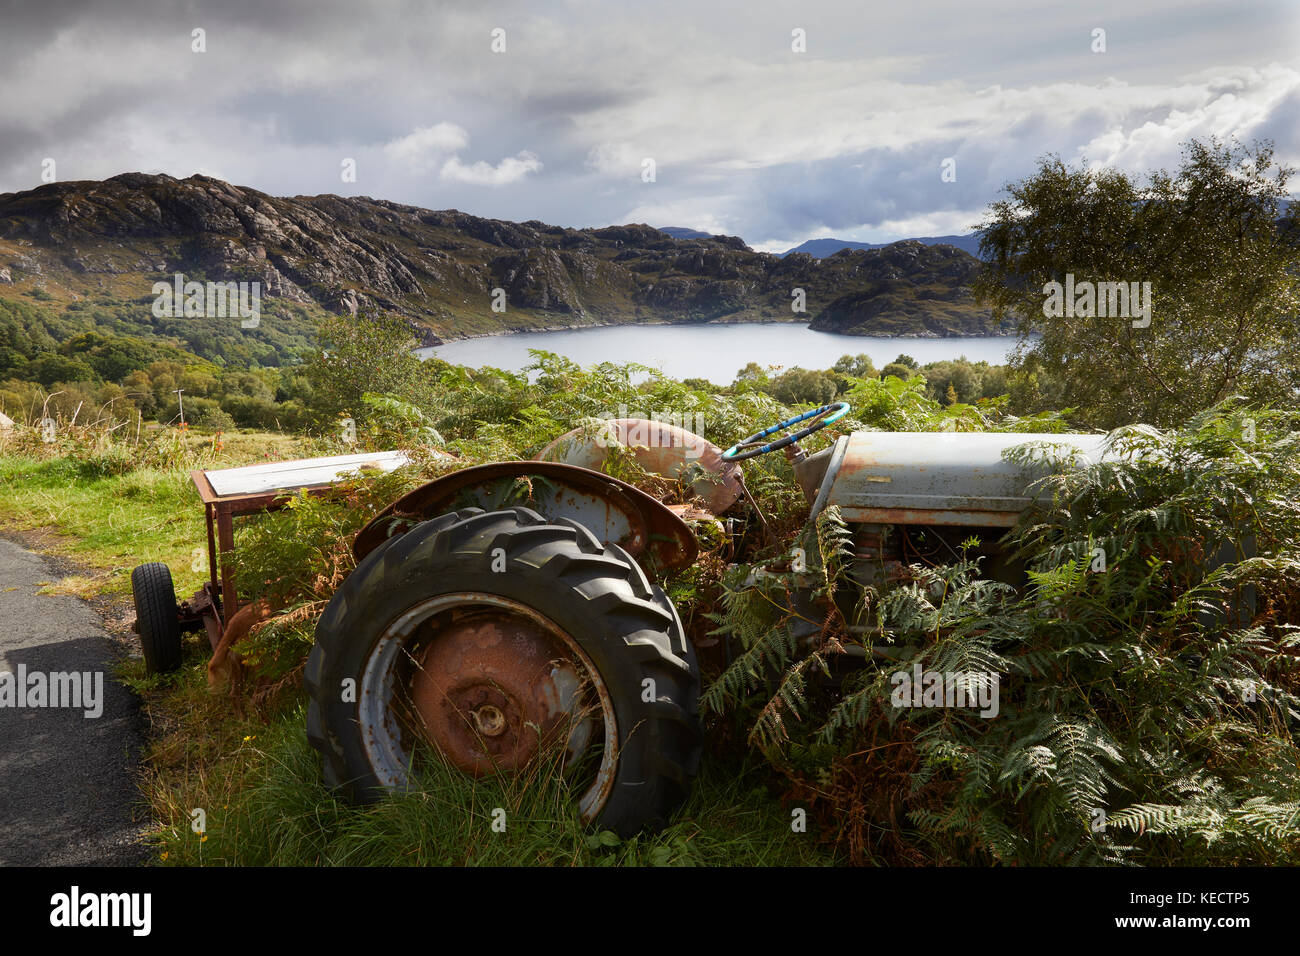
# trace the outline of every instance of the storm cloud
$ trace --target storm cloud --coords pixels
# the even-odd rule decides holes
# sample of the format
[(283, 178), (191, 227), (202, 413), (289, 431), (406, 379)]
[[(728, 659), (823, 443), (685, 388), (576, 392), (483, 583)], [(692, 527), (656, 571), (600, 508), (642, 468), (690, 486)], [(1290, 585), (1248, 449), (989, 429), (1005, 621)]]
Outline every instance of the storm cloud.
[[(0, 5), (0, 193), (39, 186), (44, 160), (53, 159), (59, 180), (96, 179), (127, 171), (208, 174), (279, 195), (327, 193), (362, 195), (501, 218), (586, 226), (638, 221), (738, 234), (757, 248), (782, 249), (820, 234), (871, 241), (968, 231), (1005, 184), (1028, 174), (1042, 155), (1116, 165), (1133, 173), (1176, 166), (1180, 144), (1192, 137), (1272, 138), (1283, 161), (1300, 163), (1300, 9), (1286, 2), (1099, 2), (1082, 12), (1068, 4), (1011, 2), (882, 4), (857, 2), (633, 3), (321, 2), (152, 2), (19, 4)], [(956, 172), (955, 182), (940, 178), (945, 159)]]

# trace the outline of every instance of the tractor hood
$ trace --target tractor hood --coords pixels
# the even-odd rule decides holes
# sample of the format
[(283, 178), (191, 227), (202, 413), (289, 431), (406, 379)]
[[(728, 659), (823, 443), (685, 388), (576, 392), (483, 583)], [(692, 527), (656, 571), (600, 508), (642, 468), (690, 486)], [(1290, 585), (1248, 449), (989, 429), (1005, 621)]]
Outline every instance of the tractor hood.
[(816, 486), (813, 515), (834, 504), (850, 522), (1010, 527), (1035, 497), (1031, 485), (1052, 470), (1046, 467), (1024, 468), (1003, 459), (1005, 450), (1028, 443), (1050, 443), (1053, 457), (1071, 458), (1080, 463), (1097, 462), (1107, 455), (1106, 435), (1035, 433), (933, 433), (859, 432), (843, 436), (830, 448), (801, 462), (798, 470), (812, 480), (800, 483), (807, 493)]

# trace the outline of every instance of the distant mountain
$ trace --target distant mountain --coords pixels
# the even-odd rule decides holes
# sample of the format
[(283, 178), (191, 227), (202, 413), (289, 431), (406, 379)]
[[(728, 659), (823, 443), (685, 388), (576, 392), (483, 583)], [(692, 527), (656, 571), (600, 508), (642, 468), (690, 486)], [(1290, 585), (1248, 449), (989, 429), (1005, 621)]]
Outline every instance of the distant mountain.
[[(211, 178), (128, 173), (105, 180), (56, 183), (0, 196), (0, 301), (20, 301), (51, 316), (47, 333), (57, 341), (88, 323), (115, 334), (163, 338), (219, 360), (227, 360), (233, 339), (290, 358), (291, 340), (276, 341), (276, 309), (293, 313), (303, 332), (325, 310), (343, 315), (378, 309), (402, 315), (427, 343), (479, 334), (629, 323), (791, 321), (857, 334), (980, 335), (1000, 332), (987, 312), (976, 307), (969, 288), (979, 262), (959, 249), (908, 241), (869, 251), (844, 251), (822, 259), (796, 252), (783, 257), (753, 251), (738, 237), (675, 238), (643, 223), (587, 229), (479, 218), (454, 210), (435, 211), (364, 197), (314, 196), (276, 197)], [(153, 283), (171, 282), (177, 272), (197, 281), (257, 281), (270, 319), (259, 328), (231, 332), (225, 319), (157, 318), (151, 313)], [(504, 289), (506, 312), (493, 311), (493, 292)], [(795, 289), (802, 290), (806, 312), (791, 311)]]
[[(843, 249), (858, 250), (871, 250), (885, 248), (893, 243), (863, 243), (833, 238), (820, 238), (807, 241), (781, 254), (782, 257), (798, 252), (810, 254), (816, 258), (825, 258)], [(964, 235), (952, 235), (933, 237), (920, 237), (906, 241), (918, 241), (927, 245), (952, 245), (978, 258), (980, 233), (974, 232)], [(1279, 208), (1282, 218), (1286, 218), (1295, 206), (1296, 200), (1281, 200)]]
[[(825, 258), (843, 249), (862, 250), (869, 250), (885, 248), (893, 243), (861, 243), (831, 238), (822, 238), (807, 241), (780, 255), (785, 256), (798, 252), (807, 253), (817, 258)], [(952, 245), (974, 256), (979, 257), (979, 233), (933, 237), (921, 237), (911, 241), (918, 241), (926, 245)]]
[(681, 239), (708, 239), (712, 234), (703, 231), (682, 227), (659, 227), (659, 231), (674, 238)]

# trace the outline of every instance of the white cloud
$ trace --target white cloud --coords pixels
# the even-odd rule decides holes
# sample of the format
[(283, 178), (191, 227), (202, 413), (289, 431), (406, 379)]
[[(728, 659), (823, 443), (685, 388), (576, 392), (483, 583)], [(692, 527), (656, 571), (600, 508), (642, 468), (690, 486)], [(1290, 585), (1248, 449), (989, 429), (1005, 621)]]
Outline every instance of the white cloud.
[(441, 122), (431, 126), (417, 128), (405, 136), (391, 140), (381, 148), (387, 161), (405, 165), (414, 171), (425, 172), (438, 168), (441, 179), (474, 185), (499, 186), (512, 184), (541, 169), (543, 165), (535, 153), (525, 150), (512, 157), (507, 157), (495, 166), (485, 161), (466, 164), (457, 154), (469, 146), (470, 138), (467, 130), (453, 123)]
[(1147, 101), (1129, 103), (1130, 116), (1144, 108), (1165, 114), (1158, 120), (1132, 120), (1125, 124), (1125, 114), (1116, 113), (1113, 127), (1077, 147), (1074, 157), (1095, 166), (1111, 166), (1134, 172), (1175, 165), (1182, 144), (1191, 138), (1236, 137), (1244, 141), (1274, 132), (1267, 127), (1271, 118), (1288, 97), (1300, 94), (1300, 71), (1276, 64), (1262, 69), (1246, 68), (1208, 72), (1187, 78), (1173, 93), (1149, 90), (1136, 93)]
[(507, 157), (494, 167), (483, 160), (467, 166), (454, 155), (444, 163), (441, 172), (442, 178), (477, 185), (499, 186), (511, 184), (521, 180), (530, 173), (534, 173), (542, 169), (542, 164), (535, 154), (526, 150), (513, 157)]
[(425, 170), (433, 168), (450, 153), (454, 153), (468, 146), (469, 138), (467, 131), (453, 123), (441, 122), (431, 126), (417, 128), (407, 135), (390, 141), (384, 145), (383, 151), (390, 160), (410, 165), (414, 169)]
[[(667, 200), (660, 202), (648, 202), (637, 205), (607, 224), (645, 223), (659, 227), (669, 226), (695, 229), (713, 234), (732, 234), (729, 224), (711, 211), (718, 207), (732, 204), (732, 197), (708, 197), (704, 199)], [(655, 188), (647, 184), (646, 189)]]
[[(1300, 8), (1271, 0), (1097, 0), (1086, 22), (1070, 6), (999, 0), (863, 6), (859, 0), (830, 0), (799, 6), (752, 0), (738, 18), (733, 5), (663, 0), (650, 17), (635, 2), (503, 3), (490, 15), (472, 4), (412, 4), (406, 0), (376, 0), (360, 19), (352, 0), (286, 0), (285, 6), (235, 3), (205, 13), (209, 54), (190, 53), (188, 29), (150, 14), (144, 0), (123, 0), (120, 10), (19, 4), (0, 32), (0, 87), (11, 93), (0, 108), (0, 192), (38, 186), (42, 157), (57, 158), (60, 179), (99, 178), (134, 169), (159, 169), (182, 178), (202, 169), (277, 195), (336, 192), (517, 220), (530, 218), (576, 226), (639, 220), (742, 235), (753, 246), (785, 247), (821, 234), (868, 241), (962, 231), (1007, 183), (1028, 175), (1044, 153), (1113, 165), (1133, 175), (1176, 166), (1181, 145), (1192, 136), (1274, 137), (1280, 161), (1300, 164)], [(509, 27), (509, 53), (492, 54), (488, 31), (501, 23)], [(1107, 26), (1109, 52), (1096, 56), (1088, 50), (1093, 23)], [(807, 27), (808, 54), (790, 52), (790, 28)], [(940, 182), (939, 162), (957, 159), (957, 182)], [(344, 157), (357, 161), (356, 182), (339, 179)], [(641, 162), (656, 160), (656, 182), (641, 182)]]
[(592, 147), (588, 152), (585, 164), (587, 168), (602, 176), (615, 177), (629, 177), (639, 175), (642, 161), (646, 157), (637, 151), (632, 144), (625, 142), (605, 142)]

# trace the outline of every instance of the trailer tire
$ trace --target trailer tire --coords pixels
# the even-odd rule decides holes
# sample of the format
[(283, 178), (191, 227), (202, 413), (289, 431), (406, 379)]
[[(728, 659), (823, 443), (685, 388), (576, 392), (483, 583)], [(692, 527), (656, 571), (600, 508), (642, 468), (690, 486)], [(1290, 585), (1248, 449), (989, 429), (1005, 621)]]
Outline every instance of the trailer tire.
[[(568, 664), (585, 677), (586, 701), (598, 697), (605, 720), (599, 769), (580, 803), (584, 821), (627, 837), (642, 829), (661, 827), (686, 796), (699, 765), (701, 742), (697, 716), (700, 680), (697, 658), (670, 600), (620, 546), (600, 542), (586, 527), (567, 519), (548, 520), (530, 509), (519, 507), (490, 512), (470, 508), (425, 521), (368, 555), (336, 592), (320, 621), (304, 678), (309, 697), (307, 737), (323, 757), (325, 781), (355, 803), (371, 803), (406, 785), (411, 752), (397, 746), (411, 734), (385, 730), (402, 708), (392, 701), (427, 678), (423, 664), (413, 676), (384, 660), (435, 660), (448, 641), (461, 662), (463, 633), (492, 626), (551, 627), (548, 650), (564, 646)], [(468, 666), (456, 672), (458, 680), (490, 682)], [(454, 717), (472, 728), (470, 705), (454, 709)], [(496, 715), (519, 713), (503, 691), (501, 708)], [(551, 656), (551, 678), (560, 661)], [(352, 696), (339, 692), (350, 681)]]
[(139, 635), (147, 671), (150, 675), (173, 671), (180, 667), (182, 652), (179, 612), (170, 571), (166, 564), (159, 562), (149, 562), (136, 567), (132, 573), (132, 589), (137, 618), (136, 629)]

